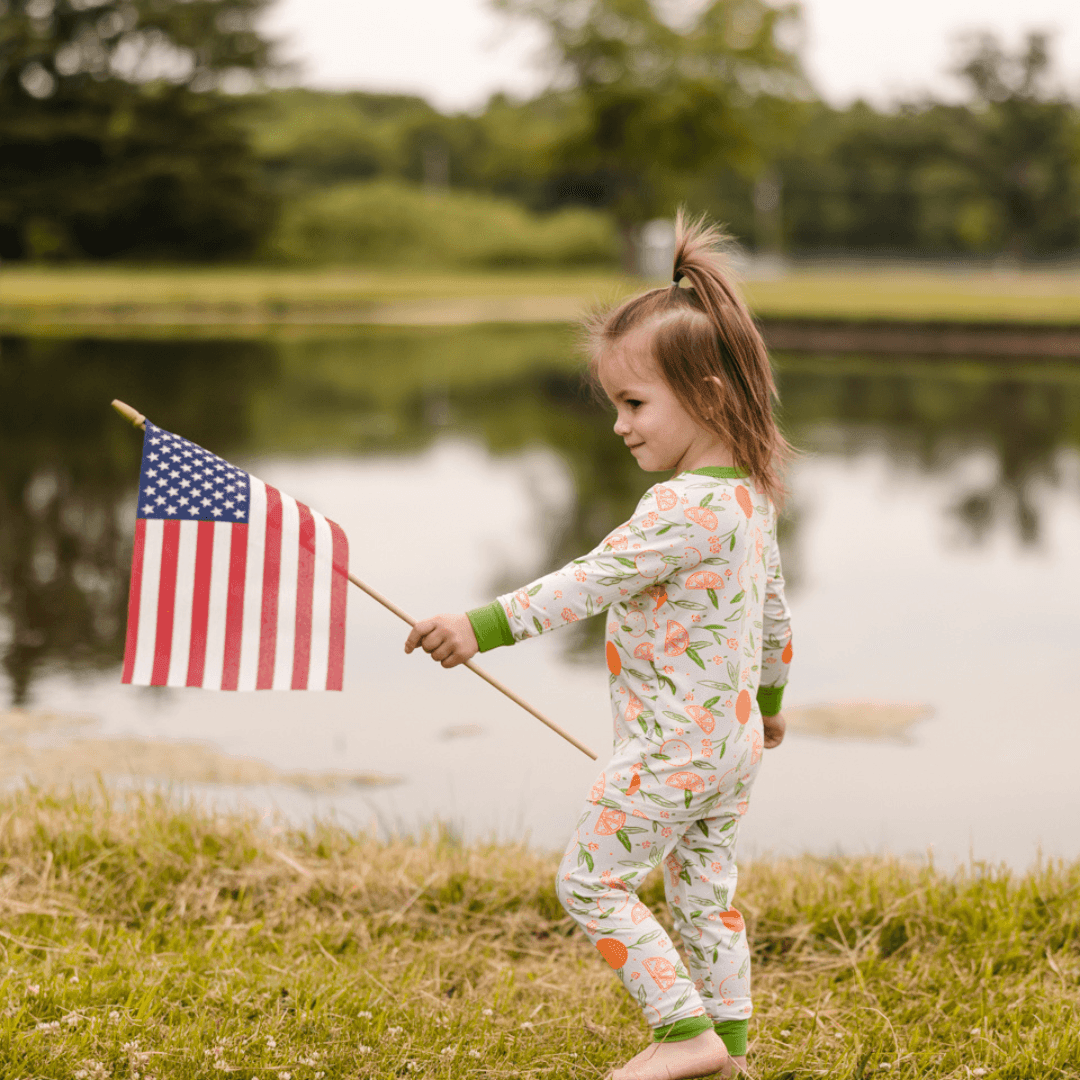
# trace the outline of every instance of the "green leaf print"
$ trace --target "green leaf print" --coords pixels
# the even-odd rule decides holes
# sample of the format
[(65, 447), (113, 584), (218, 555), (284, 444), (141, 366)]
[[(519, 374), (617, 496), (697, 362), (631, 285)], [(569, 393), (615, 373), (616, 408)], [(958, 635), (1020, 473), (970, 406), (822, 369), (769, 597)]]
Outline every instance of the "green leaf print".
[(629, 946), (629, 949), (633, 950), (658, 938), (662, 932), (661, 930), (654, 930), (642, 935), (639, 939)]
[(703, 913), (703, 909), (699, 909), (692, 912), (690, 916), (691, 921), (695, 920), (700, 917)]
[(633, 559), (622, 556), (616, 556), (615, 561), (636, 571), (636, 565)]
[(736, 539), (734, 530), (731, 535), (729, 550), (734, 550)]
[(629, 667), (624, 664), (623, 669), (625, 671), (637, 680), (641, 682), (648, 682), (649, 678), (648, 674)]
[(663, 852), (661, 848), (657, 847), (651, 850), (650, 853), (649, 860), (653, 867), (657, 866), (662, 860), (663, 856)]
[(739, 668), (737, 664), (730, 661), (726, 664), (729, 683), (732, 685), (727, 689), (735, 690), (733, 689), (739, 685)]
[(692, 794), (689, 788), (684, 789), (684, 798), (685, 808), (689, 809), (692, 799)]
[(734, 605), (735, 604), (739, 603), (744, 599), (745, 593), (744, 591), (740, 591), (731, 599), (730, 604)]
[(695, 823), (699, 829), (703, 834), (703, 835), (708, 836), (708, 828), (707, 823), (703, 820), (699, 820)]
[(691, 763), (693, 767), (700, 769), (712, 770), (714, 767), (710, 761), (704, 759), (700, 760), (695, 759)]
[(711, 603), (712, 603), (714, 607), (718, 609), (718, 600), (717, 595), (714, 589), (707, 589), (707, 594)]
[(718, 696), (714, 696), (706, 701), (703, 706), (707, 710), (712, 709), (721, 698)]
[(671, 529), (674, 525), (668, 524), (657, 530), (657, 535), (659, 536), (664, 534)]
[(695, 648), (687, 646), (686, 653), (702, 670), (705, 670), (705, 664), (698, 654)]
[(713, 493), (711, 492), (702, 499), (699, 505), (702, 507), (708, 507), (712, 501), (713, 497)]
[(594, 869), (594, 862), (592, 857), (587, 848), (579, 842), (579, 850), (578, 865), (584, 862), (591, 873)]
[(620, 843), (625, 847), (628, 852), (632, 851), (632, 843), (627, 835), (625, 830), (620, 829), (615, 834)]
[[(688, 998), (692, 988), (692, 987), (684, 991), (673, 1008), (676, 1012), (685, 1002)], [(679, 963), (676, 967), (677, 974), (679, 968), (683, 966)], [(682, 977), (686, 977), (684, 973)]]
[(542, 587), (542, 584), (537, 584), (527, 591), (527, 595), (531, 597), (537, 595), (540, 591)]
[(714, 947), (712, 955), (712, 961), (715, 965), (718, 959), (718, 948)]
[(539, 619), (535, 615), (533, 618), (533, 622), (538, 635), (543, 633), (543, 627)]
[(648, 1003), (646, 993), (643, 985), (639, 985), (637, 995), (639, 1006), (644, 1011)]
[(685, 599), (668, 600), (671, 605), (688, 610), (697, 611), (706, 610), (706, 605), (698, 602)]
[(738, 976), (740, 979), (744, 977), (748, 968), (749, 962), (749, 958), (745, 959), (738, 972)]

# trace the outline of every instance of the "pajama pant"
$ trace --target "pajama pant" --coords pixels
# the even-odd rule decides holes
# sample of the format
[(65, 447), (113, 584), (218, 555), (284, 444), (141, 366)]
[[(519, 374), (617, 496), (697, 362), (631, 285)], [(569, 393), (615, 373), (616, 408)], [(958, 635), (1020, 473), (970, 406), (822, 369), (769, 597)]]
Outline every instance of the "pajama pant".
[[(743, 919), (732, 905), (737, 878), (735, 854), (737, 832), (760, 761), (761, 718), (756, 709), (749, 725), (733, 728), (726, 754), (710, 769), (685, 770), (686, 763), (656, 761), (655, 746), (633, 740), (619, 750), (596, 782), (559, 867), (555, 888), (564, 907), (577, 921), (641, 1007), (652, 1028), (706, 1013), (714, 1021), (747, 1019), (751, 1014), (749, 949)], [(635, 892), (648, 872), (663, 862), (665, 893), (688, 957), (688, 971), (664, 929)], [(750, 748), (750, 730), (756, 728), (755, 749)]]

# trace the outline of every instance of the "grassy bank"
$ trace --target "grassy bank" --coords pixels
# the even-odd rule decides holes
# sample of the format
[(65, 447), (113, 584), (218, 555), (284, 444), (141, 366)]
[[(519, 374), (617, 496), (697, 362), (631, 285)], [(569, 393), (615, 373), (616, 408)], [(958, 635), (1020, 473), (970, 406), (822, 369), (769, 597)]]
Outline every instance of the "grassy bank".
[[(569, 320), (597, 299), (610, 299), (642, 287), (641, 281), (606, 272), (417, 272), (398, 269), (337, 269), (73, 267), (52, 268), (5, 266), (0, 272), (0, 328), (14, 329), (68, 325), (233, 325), (257, 327), (278, 324), (393, 322), (430, 323)], [(1080, 326), (1080, 271), (948, 272), (946, 270), (880, 269), (803, 269), (773, 280), (747, 280), (743, 287), (757, 315), (767, 318), (939, 320), (977, 323), (1007, 320)]]
[[(607, 967), (562, 913), (551, 886), (555, 860), (512, 847), (461, 846), (445, 836), (383, 844), (324, 826), (305, 834), (143, 799), (130, 804), (26, 793), (6, 796), (0, 808), (0, 892), (4, 965), (0, 1057), (22, 1077), (278, 1077), (284, 1079), (409, 1076), (596, 1076), (640, 1047), (647, 1030)], [(758, 1077), (985, 1076), (1009, 1078), (1076, 1075), (1080, 1038), (1076, 1003), (1080, 968), (1080, 865), (1042, 869), (1021, 878), (981, 869), (954, 878), (898, 862), (863, 859), (756, 864), (740, 879), (740, 900), (755, 952), (756, 1017), (751, 1024), (751, 1053)], [(664, 916), (660, 880), (649, 880), (644, 898)]]

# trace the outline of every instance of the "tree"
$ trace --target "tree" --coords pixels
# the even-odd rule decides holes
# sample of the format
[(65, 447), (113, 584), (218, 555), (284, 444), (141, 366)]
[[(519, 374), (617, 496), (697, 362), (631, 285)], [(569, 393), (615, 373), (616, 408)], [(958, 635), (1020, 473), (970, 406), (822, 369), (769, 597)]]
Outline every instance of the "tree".
[(270, 0), (0, 0), (0, 257), (114, 256), (215, 258), (251, 251), (272, 222), (273, 205), (238, 120), (250, 105), (237, 94), (273, 65), (271, 45), (254, 31), (255, 19)]
[(755, 152), (754, 133), (746, 122), (746, 107), (761, 96), (796, 94), (805, 89), (796, 56), (782, 41), (783, 31), (798, 19), (798, 6), (773, 7), (761, 0), (711, 0), (693, 17), (675, 24), (662, 16), (655, 0), (493, 0), (497, 9), (541, 24), (549, 34), (557, 79), (577, 95), (571, 126), (561, 138), (557, 160), (564, 189), (584, 201), (610, 208), (623, 235), (626, 265), (633, 270), (637, 227), (650, 216), (669, 210), (681, 179), (720, 162), (750, 162)]
[(1017, 258), (1075, 246), (1080, 240), (1080, 193), (1077, 173), (1077, 113), (1067, 98), (1052, 87), (1049, 39), (1042, 33), (1029, 33), (1022, 48), (1011, 55), (993, 33), (980, 33), (962, 40), (960, 58), (954, 70), (971, 88), (973, 100), (956, 129), (954, 156), (985, 195), (1001, 247)]

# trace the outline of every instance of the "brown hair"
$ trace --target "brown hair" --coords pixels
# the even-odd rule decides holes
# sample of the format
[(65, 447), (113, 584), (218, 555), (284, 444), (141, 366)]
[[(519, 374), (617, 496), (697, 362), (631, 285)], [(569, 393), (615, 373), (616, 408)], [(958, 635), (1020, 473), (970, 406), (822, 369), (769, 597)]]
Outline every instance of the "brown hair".
[[(649, 291), (592, 315), (585, 325), (589, 378), (593, 391), (603, 398), (598, 366), (609, 348), (630, 332), (646, 327), (651, 333), (651, 353), (660, 372), (687, 412), (706, 428), (717, 433), (731, 449), (734, 458), (779, 507), (785, 494), (781, 471), (794, 452), (777, 427), (772, 408), (777, 392), (766, 347), (749, 311), (725, 274), (723, 249), (727, 239), (715, 225), (708, 225), (703, 217), (689, 222), (681, 208), (676, 217), (676, 240), (672, 286)], [(686, 279), (689, 288), (679, 288), (679, 280)]]

